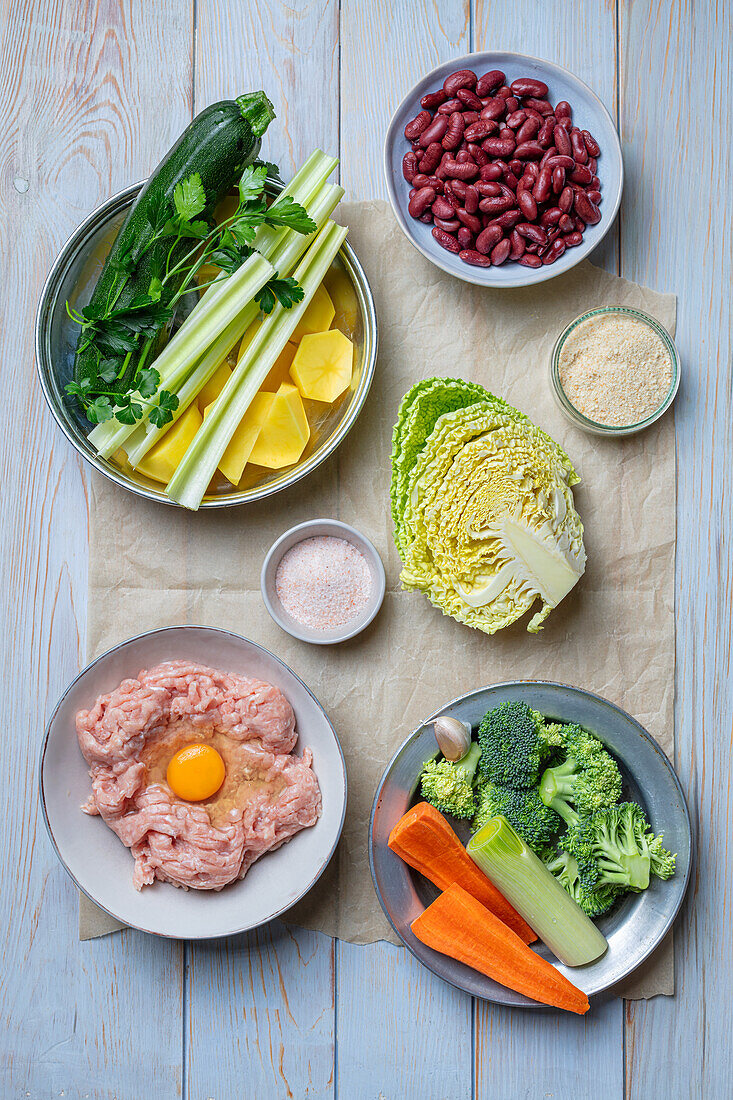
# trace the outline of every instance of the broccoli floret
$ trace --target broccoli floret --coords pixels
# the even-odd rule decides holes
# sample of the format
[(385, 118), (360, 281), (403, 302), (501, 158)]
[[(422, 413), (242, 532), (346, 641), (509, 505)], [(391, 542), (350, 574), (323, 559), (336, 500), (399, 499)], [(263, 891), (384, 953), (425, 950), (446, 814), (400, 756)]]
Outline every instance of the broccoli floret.
[(661, 846), (661, 838), (653, 835), (648, 821), (641, 807), (631, 801), (595, 812), (571, 827), (563, 839), (563, 847), (577, 859), (580, 884), (586, 889), (594, 889), (606, 885), (639, 892), (648, 887), (650, 874), (656, 867), (663, 872), (659, 877), (665, 878), (674, 873), (675, 858)]
[(546, 845), (555, 838), (563, 826), (563, 822), (556, 813), (542, 803), (536, 788), (522, 789), (515, 789), (498, 786), (489, 781), (479, 784), (476, 814), (472, 823), (472, 831), (475, 832), (491, 818), (503, 814), (527, 844), (534, 849)]
[(430, 761), (424, 766), (421, 778), (421, 789), (422, 797), (440, 811), (461, 818), (471, 817), (475, 811), (475, 802), (473, 786), (481, 753), (480, 747), (473, 742), (470, 749), (459, 761), (452, 763), (444, 759)]
[(615, 761), (596, 738), (576, 724), (560, 727), (556, 735), (568, 757), (562, 763), (545, 771), (540, 782), (540, 794), (544, 803), (555, 810), (570, 827), (576, 825), (580, 817), (614, 805), (620, 799), (622, 786), (621, 775)]
[(621, 892), (621, 888), (616, 886), (602, 885), (590, 889), (581, 884), (577, 859), (561, 848), (546, 857), (545, 862), (548, 868), (564, 888), (590, 918), (598, 918), (610, 909)]
[(503, 787), (526, 788), (535, 786), (538, 779), (542, 753), (541, 732), (544, 728), (544, 717), (523, 702), (507, 701), (485, 715), (478, 729), (478, 741), (482, 752), (479, 770), (483, 778)]

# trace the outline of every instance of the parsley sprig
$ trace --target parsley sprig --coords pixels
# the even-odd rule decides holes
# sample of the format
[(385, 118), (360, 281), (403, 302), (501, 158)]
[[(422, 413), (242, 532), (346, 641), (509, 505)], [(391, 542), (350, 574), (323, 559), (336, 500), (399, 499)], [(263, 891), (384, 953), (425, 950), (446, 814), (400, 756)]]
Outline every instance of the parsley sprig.
[[(162, 332), (172, 324), (178, 303), (186, 294), (203, 289), (215, 281), (199, 283), (196, 277), (205, 265), (214, 265), (230, 276), (250, 256), (257, 229), (262, 225), (284, 227), (309, 235), (318, 228), (304, 208), (289, 196), (281, 196), (268, 207), (264, 191), (270, 165), (261, 163), (246, 168), (239, 183), (239, 202), (234, 215), (217, 225), (205, 217), (206, 194), (198, 172), (179, 182), (173, 193), (173, 209), (162, 198), (150, 202), (146, 215), (152, 233), (144, 248), (133, 254), (131, 249), (115, 259), (115, 279), (104, 307), (86, 306), (77, 311), (67, 303), (67, 312), (83, 329), (76, 354), (89, 351), (94, 368), (66, 386), (67, 393), (79, 402), (91, 423), (101, 423), (114, 417), (123, 424), (133, 424), (147, 414), (154, 426), (162, 427), (171, 420), (179, 402), (176, 395), (160, 387), (160, 375), (151, 364)], [(259, 291), (256, 300), (265, 314), (271, 312), (277, 300), (285, 309), (302, 300), (303, 290), (293, 278), (279, 278), (277, 274)], [(146, 254), (152, 275), (146, 292), (118, 305), (124, 288)], [(181, 241), (193, 242), (181, 256)]]

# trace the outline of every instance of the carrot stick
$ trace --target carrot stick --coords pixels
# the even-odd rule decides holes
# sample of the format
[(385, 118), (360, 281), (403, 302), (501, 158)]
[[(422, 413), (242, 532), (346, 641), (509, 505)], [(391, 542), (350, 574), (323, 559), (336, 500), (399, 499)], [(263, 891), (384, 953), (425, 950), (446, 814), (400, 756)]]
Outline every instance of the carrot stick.
[(513, 931), (460, 886), (454, 883), (410, 925), (415, 936), (428, 946), (481, 972), (500, 984), (542, 1003), (580, 1014), (589, 1010), (588, 996), (570, 982), (552, 965), (526, 945)]
[(538, 937), (521, 916), (469, 857), (455, 832), (440, 812), (427, 802), (420, 802), (407, 812), (395, 826), (389, 836), (388, 845), (392, 851), (442, 890), (456, 882), (508, 926), (526, 943), (534, 942)]

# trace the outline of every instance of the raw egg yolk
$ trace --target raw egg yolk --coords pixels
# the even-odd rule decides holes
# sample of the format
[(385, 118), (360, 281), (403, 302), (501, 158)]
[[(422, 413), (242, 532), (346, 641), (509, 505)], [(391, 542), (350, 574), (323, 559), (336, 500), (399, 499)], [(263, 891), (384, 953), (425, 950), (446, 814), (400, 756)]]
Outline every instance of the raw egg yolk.
[(211, 746), (203, 743), (195, 743), (187, 746), (176, 753), (170, 760), (166, 775), (167, 781), (173, 792), (180, 798), (187, 801), (200, 801), (211, 797), (220, 789), (225, 777), (225, 767), (223, 759), (217, 750)]

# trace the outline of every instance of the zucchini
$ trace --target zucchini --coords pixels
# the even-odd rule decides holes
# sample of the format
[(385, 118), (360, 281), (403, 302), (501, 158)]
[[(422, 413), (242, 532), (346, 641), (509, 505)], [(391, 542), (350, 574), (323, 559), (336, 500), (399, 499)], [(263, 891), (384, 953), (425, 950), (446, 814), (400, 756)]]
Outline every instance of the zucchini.
[[(175, 186), (196, 172), (200, 175), (207, 202), (200, 218), (209, 220), (218, 202), (237, 184), (243, 171), (259, 154), (262, 135), (274, 116), (273, 106), (261, 90), (210, 105), (196, 116), (142, 187), (117, 235), (95, 287), (89, 305), (101, 310), (114, 294), (116, 306), (123, 307), (140, 295), (148, 292), (155, 262), (154, 248), (142, 254), (152, 238), (156, 212), (162, 209), (172, 212)], [(124, 371), (110, 387), (122, 392), (128, 390), (138, 368), (153, 349), (156, 338), (140, 339), (137, 350), (128, 357)], [(88, 348), (75, 354), (74, 379), (78, 383), (96, 373), (95, 350)], [(172, 267), (191, 249), (191, 240), (182, 239), (173, 254)], [(168, 301), (178, 288), (169, 284), (166, 288)]]

